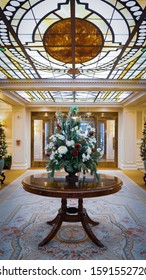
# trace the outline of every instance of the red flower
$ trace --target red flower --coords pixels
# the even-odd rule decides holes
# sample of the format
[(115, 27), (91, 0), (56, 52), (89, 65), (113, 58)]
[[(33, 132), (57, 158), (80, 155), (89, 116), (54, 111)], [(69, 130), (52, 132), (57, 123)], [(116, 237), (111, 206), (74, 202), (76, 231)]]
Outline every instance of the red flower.
[(91, 136), (95, 135), (94, 134), (93, 131), (90, 131), (89, 134)]
[(57, 130), (61, 130), (61, 128), (60, 124), (57, 124), (56, 128), (57, 126)]
[(74, 150), (73, 151), (73, 155), (76, 156), (78, 155), (78, 150), (76, 149)]
[(51, 155), (51, 151), (47, 151), (46, 155), (49, 157)]
[(75, 147), (76, 149), (80, 149), (81, 148), (81, 144), (77, 143), (76, 142)]
[(95, 152), (96, 152), (96, 148), (93, 148), (92, 151)]

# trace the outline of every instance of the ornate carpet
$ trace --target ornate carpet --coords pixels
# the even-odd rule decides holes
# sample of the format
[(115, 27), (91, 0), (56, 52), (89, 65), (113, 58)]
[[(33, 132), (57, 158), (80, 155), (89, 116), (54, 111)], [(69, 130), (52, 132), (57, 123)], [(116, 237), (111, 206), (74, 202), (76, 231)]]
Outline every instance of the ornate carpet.
[[(0, 259), (3, 260), (78, 260), (146, 260), (146, 191), (137, 186), (136, 184), (120, 171), (101, 171), (104, 173), (117, 176), (123, 180), (123, 185), (122, 190), (115, 194), (97, 198), (84, 199), (84, 205), (90, 217), (96, 221), (99, 221), (99, 225), (93, 227), (93, 231), (101, 242), (105, 245), (105, 248), (99, 248), (88, 238), (80, 223), (70, 224), (64, 222), (55, 238), (42, 248), (38, 248), (38, 244), (48, 233), (52, 227), (45, 222), (55, 217), (60, 206), (60, 199), (56, 198), (49, 198), (28, 193), (24, 191), (21, 182), (24, 177), (34, 173), (42, 172), (41, 170), (37, 171), (29, 170), (22, 175), (10, 184), (4, 189), (0, 191)], [(71, 198), (68, 203), (74, 207), (77, 201)]]

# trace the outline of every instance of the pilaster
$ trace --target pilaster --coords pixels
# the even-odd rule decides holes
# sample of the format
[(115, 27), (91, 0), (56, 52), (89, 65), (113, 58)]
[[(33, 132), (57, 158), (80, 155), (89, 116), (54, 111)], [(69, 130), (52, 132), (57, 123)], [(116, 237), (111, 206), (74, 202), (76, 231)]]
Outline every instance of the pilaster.
[(27, 113), (26, 108), (19, 106), (20, 107), (14, 106), (12, 112), (12, 146), (13, 154), (12, 161), (12, 165), (11, 169), (27, 169), (29, 166), (30, 168), (30, 153), (29, 149), (30, 135), (29, 123)]
[(120, 139), (121, 149), (120, 156), (121, 160), (120, 167), (122, 169), (132, 170), (136, 170), (137, 169), (136, 158), (136, 110), (129, 110), (125, 109), (123, 112), (122, 123), (122, 125), (120, 133)]

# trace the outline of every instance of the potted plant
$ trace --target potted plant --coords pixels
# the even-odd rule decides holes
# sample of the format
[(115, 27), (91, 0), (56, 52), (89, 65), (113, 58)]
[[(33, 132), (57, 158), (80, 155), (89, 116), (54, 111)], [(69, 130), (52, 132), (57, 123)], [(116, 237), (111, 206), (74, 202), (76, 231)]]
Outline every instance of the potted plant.
[(141, 156), (144, 163), (144, 168), (146, 172), (146, 121), (144, 124), (144, 129), (142, 133), (142, 140), (141, 138), (142, 141), (140, 147), (140, 156)]
[(12, 156), (10, 155), (6, 155), (4, 159), (4, 169), (10, 169), (11, 168), (12, 160)]
[(4, 129), (1, 123), (0, 124), (0, 175), (2, 171), (4, 166), (4, 158), (7, 153), (7, 147), (5, 138), (6, 138), (5, 136)]

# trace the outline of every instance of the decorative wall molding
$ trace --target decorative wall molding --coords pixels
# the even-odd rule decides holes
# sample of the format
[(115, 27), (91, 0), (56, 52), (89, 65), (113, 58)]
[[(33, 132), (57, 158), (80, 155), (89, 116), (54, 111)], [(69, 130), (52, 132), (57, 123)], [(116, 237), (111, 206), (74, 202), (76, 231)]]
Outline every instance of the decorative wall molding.
[(29, 165), (28, 164), (24, 164), (16, 163), (18, 164), (14, 163), (14, 165), (12, 162), (11, 170), (24, 170), (29, 168)]
[(137, 170), (137, 165), (135, 164), (125, 163), (121, 165), (121, 169), (124, 170)]
[(11, 91), (28, 90), (65, 90), (65, 89), (69, 91), (72, 90), (79, 90), (77, 91), (84, 90), (111, 90), (134, 91), (134, 92), (138, 91), (142, 91), (142, 92), (146, 91), (146, 80), (105, 80), (101, 79), (97, 80), (83, 80), (85, 79), (72, 80), (62, 79), (64, 80), (55, 79), (57, 80), (51, 79), (37, 79), (27, 80), (23, 79), (19, 80), (12, 79), (10, 80), (6, 80), (0, 79), (0, 89), (4, 91), (8, 91), (13, 90)]

